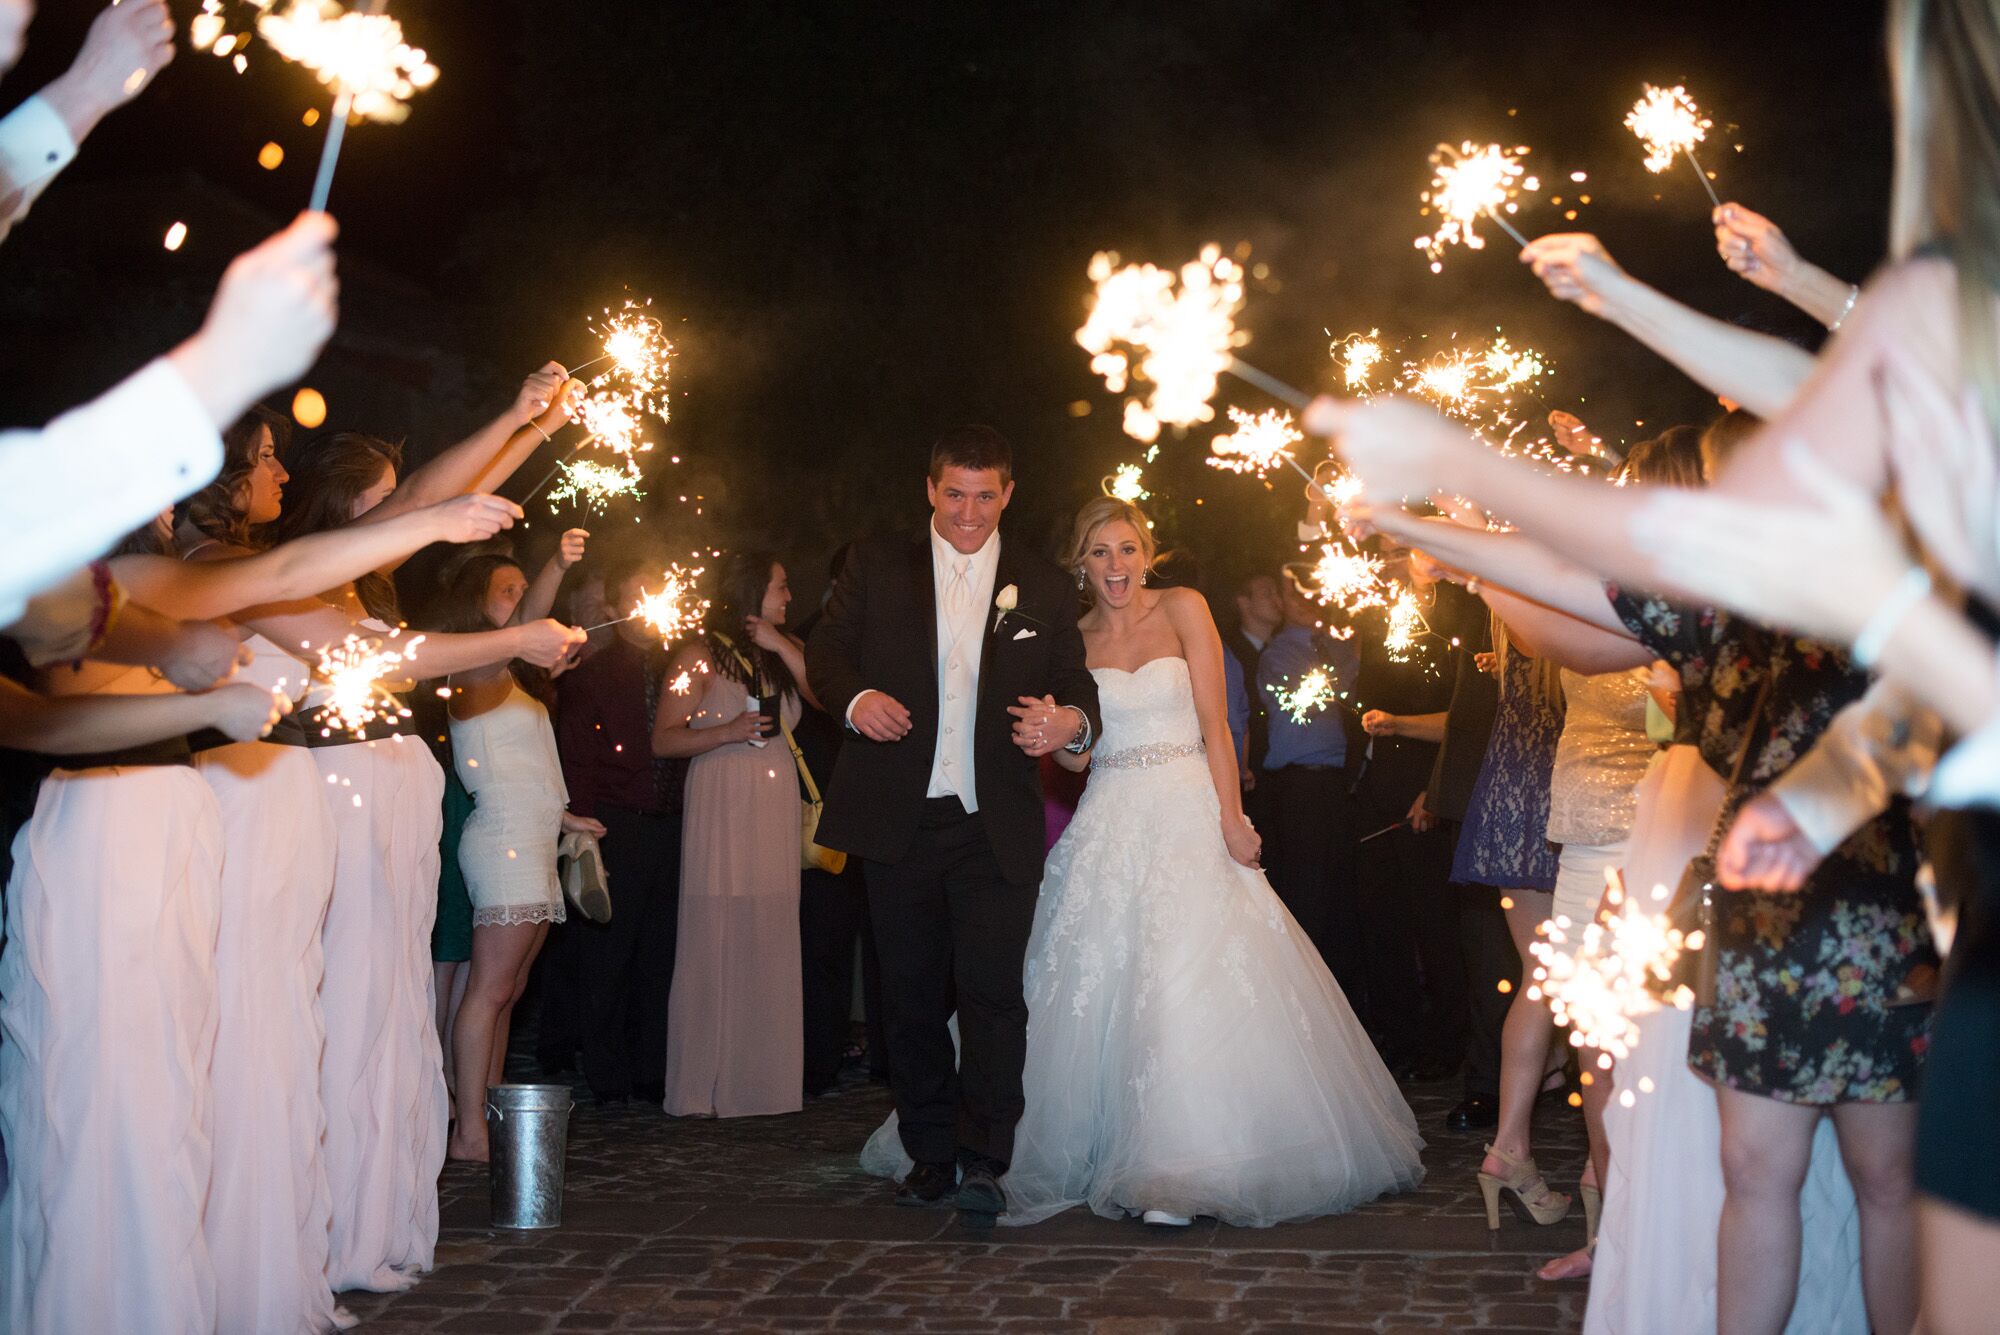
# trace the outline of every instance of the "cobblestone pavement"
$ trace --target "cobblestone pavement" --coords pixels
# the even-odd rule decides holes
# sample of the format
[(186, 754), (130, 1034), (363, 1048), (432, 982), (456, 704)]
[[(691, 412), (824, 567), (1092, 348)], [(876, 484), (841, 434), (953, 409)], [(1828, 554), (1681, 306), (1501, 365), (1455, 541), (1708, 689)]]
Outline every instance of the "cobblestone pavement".
[[(1427, 1180), (1419, 1189), (1336, 1218), (1250, 1231), (1203, 1221), (1186, 1230), (1162, 1230), (1073, 1211), (1031, 1228), (972, 1231), (950, 1211), (895, 1209), (887, 1187), (854, 1167), (859, 1146), (890, 1107), (887, 1092), (855, 1076), (793, 1117), (717, 1121), (668, 1118), (648, 1105), (597, 1108), (582, 1094), (572, 1123), (563, 1227), (538, 1234), (489, 1229), (484, 1169), (451, 1164), (442, 1181), (444, 1227), (434, 1273), (404, 1295), (347, 1294), (343, 1300), (371, 1333), (605, 1331), (1237, 1332), (1570, 1331), (1580, 1328), (1584, 1283), (1542, 1284), (1531, 1272), (1542, 1259), (1582, 1244), (1582, 1215), (1544, 1229), (1505, 1217), (1497, 1235), (1487, 1232), (1474, 1178), (1481, 1139), (1444, 1130), (1441, 1118), (1457, 1096), (1456, 1081), (1407, 1089), (1426, 1137)], [(1571, 1189), (1583, 1161), (1581, 1120), (1566, 1107), (1541, 1113), (1539, 1159), (1558, 1189)]]

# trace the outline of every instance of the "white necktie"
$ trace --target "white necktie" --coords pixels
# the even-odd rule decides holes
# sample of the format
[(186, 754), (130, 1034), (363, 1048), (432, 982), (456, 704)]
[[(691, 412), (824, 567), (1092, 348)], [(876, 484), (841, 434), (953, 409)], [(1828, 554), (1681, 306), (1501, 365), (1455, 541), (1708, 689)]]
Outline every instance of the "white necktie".
[(954, 562), (952, 577), (946, 589), (946, 610), (949, 620), (955, 624), (961, 620), (970, 600), (971, 593), (968, 576), (970, 558), (961, 556)]

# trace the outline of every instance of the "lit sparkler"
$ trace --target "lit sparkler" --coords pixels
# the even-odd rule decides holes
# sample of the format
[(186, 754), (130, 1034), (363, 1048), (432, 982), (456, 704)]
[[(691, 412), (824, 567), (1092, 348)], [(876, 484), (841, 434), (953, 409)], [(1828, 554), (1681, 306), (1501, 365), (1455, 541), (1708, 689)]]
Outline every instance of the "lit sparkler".
[(640, 488), (641, 478), (635, 466), (613, 467), (588, 458), (561, 461), (557, 467), (559, 479), (549, 491), (548, 499), (553, 510), (572, 502), (594, 514), (602, 515), (613, 500), (624, 498), (643, 499), (645, 494)]
[(699, 629), (710, 605), (709, 600), (698, 595), (696, 584), (704, 568), (687, 569), (676, 562), (663, 571), (661, 588), (653, 591), (642, 590), (638, 604), (626, 616), (585, 628), (585, 633), (636, 619), (645, 621), (669, 644)]
[(1705, 140), (1707, 130), (1713, 127), (1712, 120), (1703, 115), (1681, 85), (1666, 89), (1645, 83), (1643, 95), (1624, 119), (1624, 125), (1641, 140), (1646, 150), (1645, 166), (1655, 174), (1666, 172), (1678, 156), (1685, 155), (1697, 174), (1715, 207), (1720, 207), (1719, 198), (1694, 152), (1695, 146)]
[(1142, 467), (1138, 464), (1124, 463), (1117, 466), (1114, 474), (1102, 480), (1102, 488), (1106, 495), (1131, 503), (1149, 499), (1151, 494), (1144, 486)]
[(1456, 243), (1475, 250), (1484, 248), (1485, 240), (1475, 228), (1480, 217), (1488, 218), (1524, 248), (1528, 240), (1500, 215), (1517, 211), (1516, 197), (1522, 190), (1535, 191), (1539, 182), (1527, 175), (1519, 159), (1530, 151), (1523, 145), (1509, 151), (1494, 143), (1480, 148), (1467, 140), (1458, 150), (1441, 143), (1429, 158), (1434, 170), (1430, 188), (1420, 196), (1428, 213), (1434, 210), (1440, 217), (1435, 232), (1415, 239), (1415, 247), (1426, 252), (1433, 272), (1441, 272), (1444, 247)]
[(1383, 561), (1344, 544), (1321, 544), (1321, 556), (1311, 569), (1305, 587), (1320, 605), (1345, 609), (1350, 613), (1373, 607), (1388, 607), (1390, 595), (1395, 586), (1386, 578)]
[(1281, 463), (1290, 463), (1311, 481), (1311, 477), (1297, 463), (1292, 447), (1304, 441), (1304, 435), (1295, 427), (1291, 413), (1272, 409), (1256, 415), (1232, 406), (1227, 413), (1235, 429), (1211, 440), (1209, 465), (1231, 472), (1252, 473), (1261, 478)]
[(1103, 378), (1109, 391), (1122, 394), (1137, 380), (1152, 387), (1145, 398), (1127, 398), (1122, 426), (1136, 440), (1155, 442), (1164, 426), (1185, 427), (1214, 420), (1213, 401), (1221, 374), (1228, 371), (1300, 410), (1309, 402), (1307, 395), (1240, 361), (1232, 351), (1249, 340), (1234, 320), (1244, 301), (1243, 269), (1212, 243), (1176, 272), (1150, 264), (1120, 265), (1116, 253), (1098, 252), (1088, 270), (1096, 289), (1087, 321), (1076, 333), (1076, 342), (1091, 354), (1091, 369)]
[(637, 414), (657, 416), (663, 423), (670, 420), (669, 380), (675, 348), (660, 321), (647, 311), (651, 300), (641, 303), (628, 299), (615, 315), (607, 307), (604, 320), (592, 327), (602, 341), (603, 355), (577, 369), (608, 360), (613, 364), (590, 381), (593, 392), (601, 395), (616, 381), (628, 406)]
[(1406, 663), (1417, 648), (1420, 637), (1429, 632), (1429, 627), (1422, 614), (1414, 590), (1407, 586), (1400, 586), (1388, 609), (1389, 615), (1383, 643), (1386, 654), (1393, 662)]
[[(1620, 1061), (1630, 1056), (1641, 1035), (1635, 1019), (1670, 1005), (1683, 1010), (1692, 1005), (1693, 994), (1681, 985), (1663, 1002), (1658, 994), (1672, 978), (1675, 963), (1684, 951), (1703, 948), (1701, 932), (1685, 937), (1671, 925), (1665, 910), (1668, 887), (1654, 886), (1648, 905), (1627, 894), (1617, 870), (1607, 873), (1606, 909), (1597, 919), (1579, 928), (1560, 919), (1548, 924), (1548, 940), (1530, 946), (1538, 961), (1527, 997), (1546, 1000), (1557, 1023), (1569, 1025), (1572, 1045), (1597, 1049)], [(1573, 938), (1578, 943), (1574, 953), (1561, 949)]]
[(1269, 687), (1279, 707), (1296, 723), (1305, 724), (1308, 716), (1340, 702), (1340, 695), (1328, 673), (1322, 668), (1314, 668), (1307, 672), (1293, 689), (1287, 690), (1277, 687)]
[(331, 737), (336, 732), (346, 732), (361, 740), (370, 724), (386, 718), (409, 718), (412, 712), (383, 684), (384, 680), (404, 680), (408, 674), (401, 672), (425, 637), (419, 635), (393, 648), (391, 643), (401, 632), (393, 632), (386, 638), (364, 638), (350, 633), (341, 644), (320, 650), (318, 671), (330, 690), (321, 712), (323, 737)]
[(1346, 389), (1353, 393), (1364, 394), (1368, 391), (1373, 373), (1384, 360), (1385, 352), (1379, 337), (1379, 330), (1371, 330), (1366, 334), (1351, 334), (1332, 343), (1329, 354), (1340, 364)]

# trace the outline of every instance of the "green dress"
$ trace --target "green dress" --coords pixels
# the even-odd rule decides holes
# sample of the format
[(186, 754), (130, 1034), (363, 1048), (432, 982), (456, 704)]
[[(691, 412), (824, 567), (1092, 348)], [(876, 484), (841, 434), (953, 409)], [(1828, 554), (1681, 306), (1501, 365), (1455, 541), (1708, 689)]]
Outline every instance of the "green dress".
[(473, 929), (473, 908), (458, 857), (460, 837), (473, 808), (473, 799), (461, 783), (453, 767), (446, 763), (437, 915), (432, 935), (431, 952), (435, 962), (461, 962), (470, 960)]

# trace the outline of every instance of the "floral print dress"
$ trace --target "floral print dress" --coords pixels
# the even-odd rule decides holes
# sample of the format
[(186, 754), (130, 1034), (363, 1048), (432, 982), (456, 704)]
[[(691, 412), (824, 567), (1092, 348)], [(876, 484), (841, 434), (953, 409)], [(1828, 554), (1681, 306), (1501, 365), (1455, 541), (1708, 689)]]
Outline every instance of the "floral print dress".
[[(1899, 799), (1830, 854), (1797, 894), (1736, 893), (1723, 896), (1717, 926), (1717, 986), (1714, 1004), (1695, 1011), (1689, 1053), (1690, 1067), (1720, 1085), (1793, 1103), (1900, 1102), (1916, 1098), (1928, 1044), (1929, 1006), (1894, 1006), (1898, 986), (1915, 966), (1936, 960), (1914, 883), (1920, 856), (1907, 803)], [(1639, 640), (1680, 672), (1684, 689), (1680, 721), (1693, 728), (1704, 762), (1726, 779), (1732, 775), (1748, 729), (1756, 721), (1742, 780), (1725, 805), (1731, 814), (1771, 783), (1817, 742), (1836, 712), (1861, 697), (1868, 680), (1838, 648), (1769, 630), (1717, 609), (1690, 608), (1612, 589), (1614, 607)], [(1756, 699), (1767, 676), (1772, 684), (1760, 716)]]

